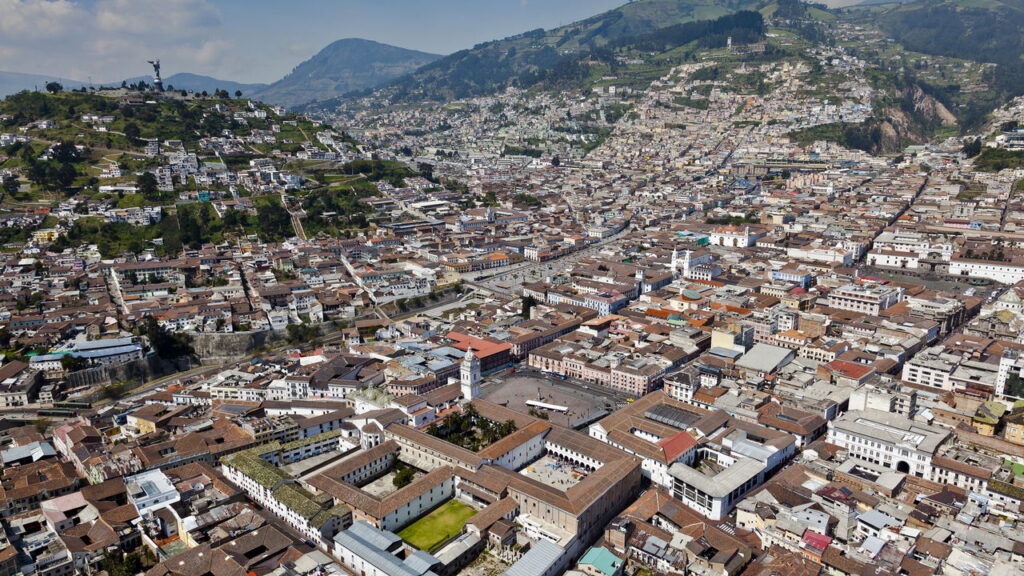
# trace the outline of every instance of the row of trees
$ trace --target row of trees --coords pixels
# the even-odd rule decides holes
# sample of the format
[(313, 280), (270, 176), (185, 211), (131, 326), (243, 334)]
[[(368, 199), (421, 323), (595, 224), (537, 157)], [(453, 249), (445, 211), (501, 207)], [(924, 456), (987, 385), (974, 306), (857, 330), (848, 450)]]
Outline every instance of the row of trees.
[(462, 413), (455, 413), (448, 415), (440, 425), (435, 423), (428, 429), (428, 433), (470, 450), (477, 451), (516, 431), (517, 427), (513, 420), (497, 423), (481, 417), (475, 408), (471, 403), (466, 405)]

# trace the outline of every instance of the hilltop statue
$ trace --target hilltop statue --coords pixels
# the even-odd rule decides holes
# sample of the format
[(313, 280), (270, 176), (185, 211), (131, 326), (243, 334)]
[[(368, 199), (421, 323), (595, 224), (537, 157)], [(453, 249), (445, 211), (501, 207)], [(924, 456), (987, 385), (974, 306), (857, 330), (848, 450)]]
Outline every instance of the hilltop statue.
[(160, 61), (161, 60), (157, 59), (153, 61), (146, 61), (153, 66), (154, 74), (154, 87), (160, 92), (164, 91), (160, 70), (161, 68)]

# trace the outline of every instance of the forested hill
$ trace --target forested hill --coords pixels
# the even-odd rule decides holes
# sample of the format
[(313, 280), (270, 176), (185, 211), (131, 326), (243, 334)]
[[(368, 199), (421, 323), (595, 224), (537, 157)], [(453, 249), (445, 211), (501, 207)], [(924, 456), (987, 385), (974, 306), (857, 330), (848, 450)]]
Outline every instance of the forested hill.
[(909, 50), (922, 53), (998, 64), (987, 79), (993, 89), (991, 101), (978, 103), (974, 109), (964, 112), (968, 124), (977, 124), (990, 109), (1010, 98), (1024, 94), (1024, 60), (1020, 59), (1024, 51), (1024, 0), (918, 0), (877, 13), (872, 18), (881, 29)]

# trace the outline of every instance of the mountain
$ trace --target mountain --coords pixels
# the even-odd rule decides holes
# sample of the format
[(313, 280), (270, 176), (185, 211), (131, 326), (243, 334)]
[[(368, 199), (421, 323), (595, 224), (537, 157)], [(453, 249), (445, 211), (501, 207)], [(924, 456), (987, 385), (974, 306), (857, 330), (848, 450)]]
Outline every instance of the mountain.
[(246, 96), (253, 94), (268, 87), (267, 83), (249, 84), (217, 79), (212, 77), (188, 73), (177, 73), (164, 79), (164, 86), (172, 86), (178, 90), (182, 89), (197, 92), (207, 91), (211, 93), (219, 89), (225, 90), (232, 94), (239, 90)]
[(55, 78), (51, 76), (0, 71), (0, 98), (12, 94), (25, 90), (44, 90), (47, 83), (53, 81), (58, 81), (67, 89), (77, 88), (85, 84), (82, 82)]
[(987, 90), (973, 95), (966, 103), (960, 86), (932, 87), (935, 96), (962, 118), (964, 125), (974, 127), (984, 122), (991, 109), (1016, 96), (1024, 95), (1024, 63), (1020, 56), (1024, 51), (1024, 0), (917, 0), (872, 12), (870, 18), (887, 34), (907, 49), (921, 53), (997, 64), (986, 80)]
[(756, 9), (766, 4), (764, 0), (638, 0), (590, 18), (551, 30), (538, 29), (500, 40), (479, 44), (470, 49), (460, 51), (441, 59), (397, 80), (388, 87), (389, 98), (396, 101), (443, 100), (491, 94), (511, 85), (524, 86), (533, 85), (550, 70), (560, 66), (574, 67), (573, 60), (628, 38), (638, 37), (672, 26), (700, 20), (711, 20), (743, 10)]
[[(232, 94), (236, 91), (241, 91), (244, 95), (248, 96), (266, 88), (268, 84), (256, 83), (242, 83), (189, 73), (177, 73), (163, 79), (164, 85), (167, 89), (182, 90), (213, 93), (217, 90), (225, 90)], [(129, 85), (141, 81), (153, 85), (154, 78), (150, 75), (146, 75), (124, 79)]]
[(397, 47), (363, 39), (343, 39), (332, 43), (308, 60), (300, 64), (288, 75), (251, 96), (267, 103), (293, 107), (319, 100), (329, 99), (350, 92), (378, 87), (436, 60), (442, 56)]

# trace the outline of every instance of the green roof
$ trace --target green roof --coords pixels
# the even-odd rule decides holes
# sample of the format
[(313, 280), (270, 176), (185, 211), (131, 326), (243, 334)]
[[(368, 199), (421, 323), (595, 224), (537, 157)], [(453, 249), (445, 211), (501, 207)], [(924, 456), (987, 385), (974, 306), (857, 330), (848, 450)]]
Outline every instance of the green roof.
[(1024, 500), (1024, 488), (1005, 482), (993, 479), (988, 482), (988, 489), (993, 492), (1000, 494), (1006, 495), (1018, 500)]
[(975, 421), (986, 424), (993, 425), (997, 425), (1007, 408), (1004, 404), (994, 401), (988, 401), (980, 406), (974, 418)]
[(296, 440), (280, 445), (280, 451), (289, 451), (326, 440), (341, 437), (341, 429), (337, 429), (303, 439)]
[(296, 484), (284, 484), (273, 492), (274, 498), (299, 515), (308, 520), (317, 515), (323, 508), (313, 500), (312, 494)]
[(333, 499), (331, 495), (326, 493), (314, 494), (296, 483), (292, 477), (283, 470), (263, 459), (261, 455), (299, 447), (315, 441), (340, 435), (338, 430), (283, 445), (276, 441), (220, 458), (220, 462), (226, 465), (232, 467), (272, 492), (273, 498), (308, 521), (315, 526), (321, 526), (334, 517), (343, 517), (352, 513), (348, 507), (340, 504), (332, 507)]
[(608, 576), (613, 576), (618, 571), (622, 564), (622, 560), (604, 547), (591, 547), (579, 562), (581, 564), (585, 564), (593, 566), (602, 573)]
[(1024, 476), (1024, 465), (1016, 463), (1004, 458), (1003, 465), (1010, 468), (1014, 475), (1015, 476)]
[(292, 480), (291, 476), (282, 470), (272, 465), (250, 451), (243, 451), (222, 458), (221, 462), (238, 470), (243, 474), (251, 478), (263, 487), (271, 490), (281, 482)]

